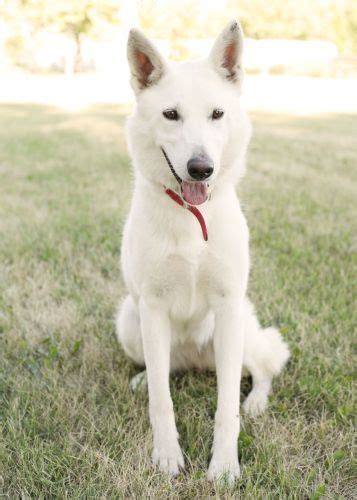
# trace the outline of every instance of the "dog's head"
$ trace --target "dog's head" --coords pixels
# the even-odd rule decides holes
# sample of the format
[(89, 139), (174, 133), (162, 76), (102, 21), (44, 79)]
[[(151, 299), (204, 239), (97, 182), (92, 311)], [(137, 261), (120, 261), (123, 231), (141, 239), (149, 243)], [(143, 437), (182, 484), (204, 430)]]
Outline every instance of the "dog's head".
[(196, 205), (204, 202), (208, 195), (208, 184), (213, 185), (236, 169), (237, 174), (248, 142), (250, 133), (249, 124), (245, 114), (240, 107), (239, 100), (243, 76), (242, 63), (243, 33), (238, 21), (231, 21), (219, 36), (206, 60), (179, 64), (166, 61), (148, 39), (138, 30), (131, 30), (128, 42), (128, 58), (131, 71), (131, 83), (137, 98), (136, 111), (129, 121), (128, 128), (129, 146), (137, 168), (148, 180), (168, 186), (175, 179), (166, 162), (169, 161), (178, 177), (182, 180), (182, 194), (188, 203)]

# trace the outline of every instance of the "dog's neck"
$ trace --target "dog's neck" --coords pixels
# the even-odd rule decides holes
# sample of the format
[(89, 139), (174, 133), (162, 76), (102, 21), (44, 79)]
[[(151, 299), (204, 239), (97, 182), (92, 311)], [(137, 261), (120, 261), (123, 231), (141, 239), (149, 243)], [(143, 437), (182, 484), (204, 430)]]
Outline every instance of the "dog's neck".
[(185, 209), (189, 210), (192, 214), (197, 220), (201, 228), (203, 238), (206, 242), (208, 239), (208, 234), (206, 222), (203, 215), (197, 207), (187, 204), (182, 197), (175, 192), (169, 188), (164, 188), (167, 195), (177, 204)]
[[(197, 227), (197, 232), (205, 242), (208, 240), (209, 227), (206, 221), (210, 216), (210, 201), (209, 199), (200, 205), (196, 206), (191, 205), (183, 199), (181, 192), (180, 184), (173, 179), (173, 182), (165, 184), (155, 182), (143, 176), (140, 172), (136, 172), (134, 194), (134, 198), (140, 203), (141, 209), (146, 214), (159, 209), (161, 213), (169, 219), (174, 215), (183, 220), (188, 220), (187, 218), (194, 220)], [(185, 215), (186, 211), (190, 212), (189, 216)]]

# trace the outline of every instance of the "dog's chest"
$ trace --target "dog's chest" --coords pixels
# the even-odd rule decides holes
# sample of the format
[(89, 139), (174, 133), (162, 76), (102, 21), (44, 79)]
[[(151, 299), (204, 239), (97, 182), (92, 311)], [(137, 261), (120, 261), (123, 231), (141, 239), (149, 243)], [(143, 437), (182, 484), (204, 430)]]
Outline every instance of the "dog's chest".
[(167, 259), (167, 268), (170, 269), (170, 274), (167, 278), (168, 282), (168, 294), (167, 296), (170, 315), (175, 319), (186, 321), (195, 316), (203, 314), (208, 309), (207, 291), (205, 288), (204, 276), (205, 270), (198, 258), (192, 258), (188, 259), (179, 254), (170, 254)]
[(209, 310), (213, 296), (221, 289), (221, 284), (225, 279), (224, 273), (218, 269), (218, 264), (215, 258), (211, 256), (204, 241), (204, 245), (178, 247), (170, 252), (156, 264), (155, 271), (151, 277), (155, 294), (164, 302), (171, 318), (180, 322), (199, 322), (205, 317)]

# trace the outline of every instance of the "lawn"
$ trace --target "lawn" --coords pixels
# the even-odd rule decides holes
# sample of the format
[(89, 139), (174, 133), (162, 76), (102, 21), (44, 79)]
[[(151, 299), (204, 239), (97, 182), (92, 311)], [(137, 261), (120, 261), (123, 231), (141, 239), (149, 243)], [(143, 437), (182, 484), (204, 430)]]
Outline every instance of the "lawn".
[[(243, 416), (239, 445), (243, 475), (232, 493), (225, 492), (204, 480), (211, 446), (216, 397), (215, 376), (204, 372), (173, 375), (171, 385), (182, 447), (186, 454), (187, 471), (171, 482), (150, 466), (151, 441), (147, 395), (132, 395), (127, 382), (137, 369), (124, 355), (116, 341), (113, 320), (117, 303), (125, 292), (118, 264), (123, 221), (130, 202), (131, 174), (123, 133), (125, 110), (110, 106), (95, 107), (74, 114), (50, 107), (30, 105), (1, 105), (0, 114), (0, 494), (35, 498), (136, 497), (204, 498), (217, 495), (250, 498), (357, 498), (352, 456), (353, 434), (353, 372), (352, 345), (356, 316), (353, 306), (353, 260), (356, 249), (356, 137), (357, 115), (325, 115), (310, 117), (255, 113), (252, 117), (255, 131), (249, 155), (249, 169), (239, 191), (250, 226), (253, 267), (249, 290), (263, 325), (277, 324), (291, 347), (292, 357), (282, 376), (275, 380), (267, 414), (254, 420)], [(249, 380), (243, 383), (243, 398), (249, 389)]]

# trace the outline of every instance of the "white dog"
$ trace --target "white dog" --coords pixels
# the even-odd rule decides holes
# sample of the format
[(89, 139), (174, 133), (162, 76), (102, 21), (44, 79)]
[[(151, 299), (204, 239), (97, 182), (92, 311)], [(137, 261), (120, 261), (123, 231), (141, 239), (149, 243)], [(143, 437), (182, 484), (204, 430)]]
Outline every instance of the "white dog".
[(239, 476), (237, 441), (240, 426), (239, 411), (241, 368), (246, 368), (253, 377), (253, 388), (243, 405), (247, 414), (256, 415), (265, 409), (272, 378), (280, 372), (289, 356), (289, 350), (275, 328), (262, 329), (246, 296), (249, 267), (248, 227), (236, 194), (236, 184), (244, 172), (245, 156), (250, 136), (250, 123), (240, 104), (240, 92), (243, 74), (241, 63), (243, 38), (240, 24), (234, 21), (227, 26), (216, 41), (207, 60), (180, 64), (167, 62), (141, 32), (132, 29), (128, 42), (128, 56), (137, 106), (127, 125), (128, 143), (135, 170), (135, 183), (132, 204), (125, 227), (122, 246), (122, 270), (129, 294), (124, 300), (117, 318), (118, 337), (126, 353), (138, 364), (145, 366), (149, 393), (149, 411), (153, 434), (153, 462), (163, 471), (175, 476), (184, 465), (184, 459), (179, 443), (169, 385), (169, 371), (194, 367), (216, 370), (218, 390), (212, 457), (208, 470), (208, 479), (219, 479), (223, 473), (230, 482)]

